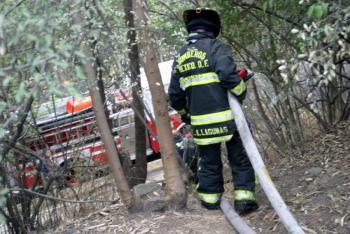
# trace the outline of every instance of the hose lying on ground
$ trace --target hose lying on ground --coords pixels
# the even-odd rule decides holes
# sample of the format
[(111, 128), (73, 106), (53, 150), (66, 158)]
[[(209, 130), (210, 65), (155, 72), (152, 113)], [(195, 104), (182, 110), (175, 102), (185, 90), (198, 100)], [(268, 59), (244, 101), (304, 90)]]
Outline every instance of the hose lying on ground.
[(256, 234), (256, 232), (248, 226), (245, 222), (234, 210), (228, 201), (224, 198), (223, 199), (222, 197), (220, 206), (226, 217), (235, 229), (238, 232), (242, 234)]
[(228, 96), (230, 107), (233, 113), (237, 127), (245, 149), (255, 171), (258, 176), (260, 184), (271, 203), (276, 212), (279, 216), (288, 232), (288, 233), (299, 234), (305, 233), (304, 232), (297, 222), (293, 215), (289, 210), (276, 188), (270, 177), (267, 169), (258, 150), (255, 142), (250, 131), (245, 117), (239, 102), (234, 95), (228, 92)]

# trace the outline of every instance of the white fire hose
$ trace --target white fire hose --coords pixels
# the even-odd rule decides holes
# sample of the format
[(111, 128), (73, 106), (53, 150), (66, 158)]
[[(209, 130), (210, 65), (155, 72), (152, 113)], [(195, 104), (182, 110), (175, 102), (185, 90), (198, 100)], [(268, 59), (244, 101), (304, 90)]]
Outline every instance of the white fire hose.
[[(228, 96), (230, 107), (233, 113), (237, 127), (245, 149), (252, 165), (255, 171), (258, 176), (260, 184), (275, 210), (288, 232), (294, 234), (300, 234), (304, 233), (304, 232), (295, 219), (277, 190), (273, 182), (270, 177), (267, 169), (265, 165), (259, 152), (248, 125), (240, 104), (234, 95), (228, 92)], [(221, 207), (227, 207), (227, 202), (223, 199), (221, 203)]]

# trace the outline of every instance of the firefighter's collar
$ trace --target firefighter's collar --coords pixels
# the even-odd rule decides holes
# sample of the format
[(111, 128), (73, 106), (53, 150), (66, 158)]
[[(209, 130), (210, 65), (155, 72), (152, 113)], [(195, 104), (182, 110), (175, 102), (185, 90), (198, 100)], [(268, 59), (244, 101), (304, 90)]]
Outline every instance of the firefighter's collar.
[(213, 33), (209, 32), (191, 32), (188, 37), (187, 40), (187, 41), (196, 40), (204, 38), (210, 38), (214, 39), (215, 37)]

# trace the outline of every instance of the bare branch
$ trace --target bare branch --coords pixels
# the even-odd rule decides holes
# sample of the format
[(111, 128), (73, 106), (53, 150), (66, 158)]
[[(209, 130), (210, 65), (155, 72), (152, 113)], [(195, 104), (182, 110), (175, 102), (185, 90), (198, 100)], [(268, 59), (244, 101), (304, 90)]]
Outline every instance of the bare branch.
[(29, 112), (31, 108), (34, 98), (33, 96), (30, 96), (26, 103), (23, 111), (21, 116), (19, 117), (19, 121), (16, 127), (16, 132), (11, 138), (8, 145), (4, 146), (3, 147), (1, 150), (1, 155), (4, 156), (7, 154), (11, 147), (13, 147), (16, 143), (16, 142), (21, 135), (22, 131), (23, 131), (23, 127), (26, 120)]
[(252, 8), (258, 10), (273, 16), (286, 22), (296, 27), (300, 28), (301, 26), (297, 23), (285, 17), (281, 16), (274, 12), (267, 10), (265, 10), (259, 7), (254, 4), (246, 3), (240, 3), (242, 4), (236, 3), (237, 4), (243, 8), (243, 7), (247, 7)]
[[(30, 68), (30, 66), (31, 68), (33, 64), (32, 62), (28, 62), (28, 63), (15, 66), (16, 65), (0, 68), (0, 73), (8, 73), (16, 71), (22, 71)], [(41, 60), (37, 63), (42, 64), (43, 64), (43, 63), (48, 61), (50, 59), (45, 59), (47, 60)]]
[(24, 2), (26, 1), (24, 0), (20, 0), (19, 2), (15, 4), (16, 5), (12, 7), (5, 15), (6, 18), (12, 11), (13, 11), (18, 7)]
[(253, 53), (253, 52), (250, 51), (238, 41), (235, 39), (228, 36), (224, 34), (222, 34), (222, 37), (226, 39), (230, 44), (234, 44), (241, 48), (241, 49), (245, 51), (244, 52), (256, 62), (259, 67), (263, 68), (265, 67), (261, 62)]
[(296, 100), (308, 110), (319, 122), (323, 128), (325, 130), (329, 129), (328, 128), (326, 123), (319, 114), (315, 112), (312, 108), (301, 99), (298, 96), (294, 95), (293, 94), (293, 98)]
[(177, 21), (182, 22), (182, 19), (178, 17), (178, 15), (174, 12), (172, 8), (162, 1), (160, 0), (158, 0), (158, 4), (159, 3), (165, 7), (174, 17)]
[(269, 25), (262, 19), (250, 10), (250, 8), (245, 6), (241, 5), (234, 1), (232, 1), (232, 3), (240, 7), (244, 10), (250, 15), (255, 18), (259, 22), (263, 25), (270, 31), (272, 32), (278, 36), (287, 43), (290, 47), (295, 48), (295, 47), (291, 41), (283, 35), (275, 30), (274, 29), (274, 28)]
[(46, 199), (60, 201), (70, 203), (97, 203), (95, 202), (110, 203), (114, 204), (117, 203), (120, 199), (120, 198), (113, 200), (72, 200), (55, 197), (45, 194), (22, 188), (13, 188), (9, 190), (12, 191), (23, 191), (26, 193), (27, 193), (39, 196), (39, 197), (46, 198)]
[(5, 42), (5, 37), (3, 29), (1, 23), (0, 26), (0, 56), (3, 56), (4, 55), (6, 51)]

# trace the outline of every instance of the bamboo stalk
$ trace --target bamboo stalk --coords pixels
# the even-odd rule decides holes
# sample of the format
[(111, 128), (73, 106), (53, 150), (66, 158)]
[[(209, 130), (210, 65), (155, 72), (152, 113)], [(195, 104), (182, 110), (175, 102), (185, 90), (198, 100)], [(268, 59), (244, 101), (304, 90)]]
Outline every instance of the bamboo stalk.
[(271, 179), (267, 169), (258, 150), (255, 142), (249, 129), (246, 119), (239, 103), (232, 93), (228, 92), (228, 97), (230, 106), (234, 116), (237, 127), (245, 149), (255, 171), (258, 176), (261, 186), (265, 192), (273, 207), (281, 219), (285, 227), (289, 233), (298, 234), (304, 233), (304, 232), (297, 222), (280, 195)]

